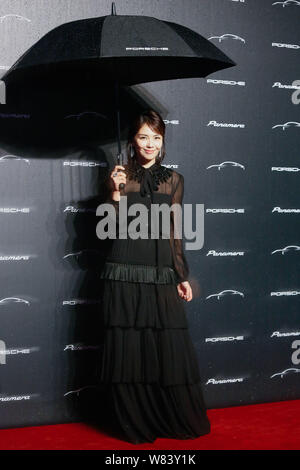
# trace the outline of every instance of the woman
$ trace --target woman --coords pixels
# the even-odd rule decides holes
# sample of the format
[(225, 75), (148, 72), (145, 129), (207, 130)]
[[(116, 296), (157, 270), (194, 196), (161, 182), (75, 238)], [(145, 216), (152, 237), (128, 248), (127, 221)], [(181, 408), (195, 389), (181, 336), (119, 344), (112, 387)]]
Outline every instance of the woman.
[[(190, 338), (183, 300), (188, 301), (192, 300), (192, 291), (188, 278), (189, 270), (182, 246), (182, 239), (174, 237), (174, 215), (171, 211), (169, 237), (156, 239), (151, 236), (151, 223), (147, 224), (148, 238), (130, 238), (130, 229), (127, 238), (115, 238), (100, 277), (103, 283), (103, 310), (104, 332), (103, 354), (100, 366), (99, 381), (108, 387), (108, 393), (113, 411), (126, 439), (133, 443), (152, 442), (158, 437), (185, 439), (194, 438), (210, 432), (210, 426), (203, 401), (196, 353)], [(136, 203), (143, 203), (150, 212), (152, 204), (182, 204), (184, 180), (182, 175), (161, 165), (165, 152), (164, 147), (165, 125), (160, 115), (152, 109), (138, 116), (130, 127), (127, 147), (128, 163), (124, 166), (116, 165), (109, 175), (107, 182), (108, 194), (106, 201), (115, 207), (118, 221), (120, 197), (127, 196), (127, 208)], [(128, 215), (127, 226), (136, 218), (138, 214), (133, 217)], [(123, 189), (118, 188), (121, 183), (126, 184)]]

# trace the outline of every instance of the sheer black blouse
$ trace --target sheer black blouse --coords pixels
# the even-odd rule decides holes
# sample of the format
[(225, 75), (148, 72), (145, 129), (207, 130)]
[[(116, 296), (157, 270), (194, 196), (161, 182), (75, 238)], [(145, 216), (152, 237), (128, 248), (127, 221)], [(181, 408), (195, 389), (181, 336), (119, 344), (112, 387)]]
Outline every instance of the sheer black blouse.
[[(151, 237), (151, 218), (150, 214), (151, 204), (166, 204), (170, 206), (176, 203), (182, 205), (184, 190), (184, 177), (179, 173), (162, 165), (157, 162), (147, 169), (134, 160), (124, 165), (126, 176), (126, 184), (124, 189), (120, 190), (120, 196), (127, 196), (127, 210), (135, 203), (144, 204), (148, 210), (148, 222), (147, 226), (148, 238), (138, 238), (134, 239), (130, 237), (130, 223), (139, 216), (139, 211), (130, 216), (128, 211), (126, 226), (120, 223), (119, 216), (122, 201), (114, 201), (111, 197), (111, 190), (109, 186), (109, 178), (105, 180), (106, 194), (105, 202), (112, 204), (116, 211), (117, 233), (101, 274), (101, 278), (115, 279), (141, 282), (172, 283), (176, 284), (188, 280), (189, 274), (189, 269), (184, 252), (182, 238), (176, 238), (174, 215), (173, 211), (170, 211), (170, 230), (163, 234), (161, 218), (157, 232), (160, 235), (158, 239)], [(121, 239), (121, 233), (126, 234)]]

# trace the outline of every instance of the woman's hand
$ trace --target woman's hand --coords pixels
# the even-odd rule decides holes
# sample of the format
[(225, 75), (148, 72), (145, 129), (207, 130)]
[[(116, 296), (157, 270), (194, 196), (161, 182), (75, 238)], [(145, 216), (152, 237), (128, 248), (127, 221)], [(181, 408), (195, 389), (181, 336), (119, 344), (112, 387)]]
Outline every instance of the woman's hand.
[(121, 170), (125, 170), (125, 167), (120, 165), (116, 165), (113, 169), (110, 174), (109, 183), (110, 190), (113, 192), (120, 192), (119, 187), (120, 183), (122, 183), (126, 184), (126, 173)]
[(192, 289), (189, 282), (188, 281), (184, 281), (177, 285), (177, 287), (178, 293), (180, 297), (188, 302), (189, 301), (193, 299)]

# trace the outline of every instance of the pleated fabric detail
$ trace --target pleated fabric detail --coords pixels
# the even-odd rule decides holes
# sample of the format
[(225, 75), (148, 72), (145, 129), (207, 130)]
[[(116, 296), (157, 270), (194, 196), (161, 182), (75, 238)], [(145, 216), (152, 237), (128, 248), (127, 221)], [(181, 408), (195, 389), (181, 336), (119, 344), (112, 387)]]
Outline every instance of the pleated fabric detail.
[(181, 384), (196, 383), (200, 381), (198, 370), (197, 358), (187, 330), (183, 329), (163, 330), (155, 330), (151, 328), (145, 328), (141, 329), (113, 327), (107, 330), (102, 353), (102, 364), (100, 378), (101, 382), (126, 383), (152, 383), (159, 382), (163, 386)]
[(102, 316), (104, 333), (100, 358), (97, 371), (98, 380), (107, 392), (119, 427), (123, 431), (124, 439), (132, 443), (152, 442), (158, 437), (167, 437), (177, 439), (192, 439), (210, 432), (210, 424), (207, 417), (201, 389), (197, 355), (188, 330), (188, 324), (183, 302), (179, 296), (175, 285), (169, 284), (160, 285), (149, 283), (140, 283), (103, 279), (103, 305)]
[(173, 268), (164, 265), (159, 272), (156, 266), (144, 265), (124, 264), (113, 262), (107, 262), (104, 265), (100, 272), (100, 279), (107, 279), (131, 282), (149, 283), (166, 284), (173, 284), (175, 285), (179, 283), (177, 276)]
[(148, 284), (102, 280), (103, 284), (102, 311), (103, 326), (112, 326), (142, 328), (150, 327), (158, 329), (173, 328), (188, 328), (186, 314), (183, 303), (185, 301), (179, 297), (176, 285), (162, 285)]
[(113, 384), (110, 388), (110, 392), (114, 401), (115, 413), (122, 429), (129, 442), (133, 443), (154, 442), (157, 437), (179, 439), (194, 439), (210, 432), (210, 423), (207, 417), (200, 384), (180, 385), (172, 386), (165, 388), (158, 384)]

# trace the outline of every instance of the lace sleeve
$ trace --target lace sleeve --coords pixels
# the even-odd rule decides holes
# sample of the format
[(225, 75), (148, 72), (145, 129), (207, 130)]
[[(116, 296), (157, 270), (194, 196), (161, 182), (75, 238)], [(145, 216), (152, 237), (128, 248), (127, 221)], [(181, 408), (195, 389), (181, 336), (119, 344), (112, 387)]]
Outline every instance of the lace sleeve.
[[(176, 232), (174, 237), (174, 216), (173, 211), (171, 211), (170, 232), (170, 240), (173, 260), (175, 271), (177, 275), (178, 279), (178, 283), (180, 283), (188, 280), (189, 274), (189, 268), (184, 252), (183, 247), (183, 243), (182, 238), (176, 238)], [(178, 203), (182, 208), (182, 203), (184, 192), (184, 177), (180, 174), (177, 173), (178, 181), (175, 182), (175, 189), (173, 192), (172, 197), (171, 204)], [(182, 237), (183, 235), (183, 229), (182, 231)]]

